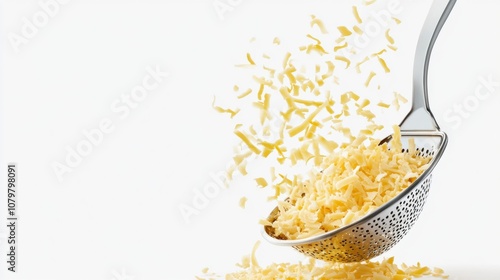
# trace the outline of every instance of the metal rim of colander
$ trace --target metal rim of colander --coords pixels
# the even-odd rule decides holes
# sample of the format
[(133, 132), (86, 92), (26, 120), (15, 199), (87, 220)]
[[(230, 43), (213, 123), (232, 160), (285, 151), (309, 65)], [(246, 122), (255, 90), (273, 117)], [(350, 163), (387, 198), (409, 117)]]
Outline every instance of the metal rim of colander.
[[(439, 137), (441, 138), (439, 145), (436, 149), (432, 159), (429, 164), (429, 167), (408, 187), (396, 196), (369, 214), (358, 220), (357, 221), (343, 227), (321, 234), (301, 239), (287, 240), (289, 239), (278, 239), (275, 237), (270, 235), (266, 229), (271, 226), (263, 226), (261, 230), (264, 238), (272, 244), (283, 246), (297, 246), (310, 244), (329, 239), (330, 238), (352, 228), (368, 222), (389, 208), (396, 204), (408, 195), (418, 186), (422, 183), (422, 181), (430, 175), (440, 159), (448, 143), (448, 138), (446, 133), (438, 130), (439, 131), (401, 131), (401, 137), (421, 136), (426, 137), (426, 136)], [(381, 143), (389, 141), (390, 136), (381, 141)], [(270, 212), (273, 213), (278, 208), (276, 207)], [(267, 219), (272, 218), (272, 213)]]

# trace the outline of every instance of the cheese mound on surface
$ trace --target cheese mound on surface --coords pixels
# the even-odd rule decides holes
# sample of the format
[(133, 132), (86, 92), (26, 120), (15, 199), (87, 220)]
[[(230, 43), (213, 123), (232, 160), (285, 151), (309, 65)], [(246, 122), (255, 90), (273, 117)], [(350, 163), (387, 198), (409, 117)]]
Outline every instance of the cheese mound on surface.
[(418, 264), (409, 266), (404, 264), (399, 266), (394, 263), (394, 256), (379, 262), (371, 261), (359, 263), (350, 263), (346, 264), (338, 263), (325, 263), (321, 265), (315, 259), (310, 258), (307, 263), (300, 263), (296, 264), (284, 263), (272, 264), (266, 267), (255, 267), (251, 266), (242, 271), (229, 274), (224, 278), (227, 280), (330, 280), (335, 279), (382, 280), (401, 280), (412, 279), (425, 276), (429, 276), (438, 277), (444, 279), (448, 278), (440, 268), (431, 268)]
[[(441, 268), (430, 268), (417, 263), (416, 265), (396, 264), (393, 257), (386, 258), (381, 261), (368, 261), (353, 263), (335, 263), (318, 261), (312, 258), (307, 258), (306, 262), (290, 263), (273, 263), (264, 267), (259, 265), (255, 256), (260, 242), (257, 242), (254, 246), (251, 255), (245, 256), (239, 266), (242, 270), (225, 275), (225, 280), (325, 280), (340, 279), (345, 280), (349, 279), (370, 280), (404, 280), (417, 278), (425, 276), (431, 276), (435, 278), (447, 279), (448, 277)], [(204, 268), (203, 275), (195, 278), (201, 280), (222, 279), (222, 277)]]
[(310, 172), (309, 177), (294, 184), (288, 202), (279, 202), (280, 214), (272, 225), (276, 236), (280, 236), (289, 239), (300, 239), (327, 232), (347, 225), (365, 216), (393, 198), (418, 178), (427, 169), (431, 156), (419, 156), (411, 140), (409, 152), (403, 152), (399, 127), (393, 126), (394, 132), (390, 149), (387, 142), (379, 146), (380, 140), (360, 136), (350, 144), (325, 158), (319, 168)]

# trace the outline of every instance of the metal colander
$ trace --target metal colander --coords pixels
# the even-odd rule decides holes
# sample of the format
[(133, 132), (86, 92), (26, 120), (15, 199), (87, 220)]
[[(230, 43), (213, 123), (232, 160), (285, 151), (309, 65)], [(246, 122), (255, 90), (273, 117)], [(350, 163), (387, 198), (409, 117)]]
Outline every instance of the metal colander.
[[(397, 196), (370, 214), (347, 226), (317, 236), (296, 240), (286, 240), (275, 236), (272, 226), (263, 226), (263, 237), (272, 244), (292, 247), (301, 252), (312, 257), (326, 261), (345, 262), (356, 262), (370, 259), (380, 255), (390, 249), (405, 236), (415, 223), (422, 211), (428, 195), (432, 178), (432, 172), (439, 161), (447, 144), (447, 135), (440, 130), (429, 108), (427, 92), (427, 74), (431, 51), (438, 34), (457, 0), (434, 0), (430, 11), (420, 35), (415, 56), (413, 87), (412, 108), (401, 124), (401, 139), (404, 152), (408, 151), (409, 139), (414, 139), (419, 155), (433, 157), (428, 167), (419, 178)], [(270, 222), (274, 222), (280, 213), (277, 206), (266, 219)], [(391, 135), (382, 141), (390, 145)]]
[[(446, 134), (437, 132), (432, 136), (428, 134), (423, 135), (417, 132), (404, 132), (402, 139), (404, 149), (408, 148), (408, 139), (413, 138), (418, 149), (419, 155), (434, 157), (429, 167), (414, 183), (389, 202), (362, 219), (348, 226), (313, 237), (297, 240), (283, 240), (275, 238), (272, 226), (264, 226), (265, 233), (264, 237), (270, 242), (276, 245), (285, 245), (290, 246), (305, 254), (321, 260), (340, 262), (353, 262), (371, 259), (387, 251), (403, 238), (417, 220), (422, 210), (429, 192), (432, 176), (432, 172), (443, 152), (447, 141)], [(268, 221), (273, 222), (279, 214), (277, 206), (268, 217)]]

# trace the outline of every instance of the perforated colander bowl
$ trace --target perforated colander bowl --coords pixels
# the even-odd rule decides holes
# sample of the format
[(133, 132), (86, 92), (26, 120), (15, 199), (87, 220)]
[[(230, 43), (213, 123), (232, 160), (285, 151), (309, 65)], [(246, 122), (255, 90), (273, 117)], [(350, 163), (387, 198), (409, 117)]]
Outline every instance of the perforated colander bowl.
[[(363, 218), (347, 226), (317, 236), (296, 240), (284, 240), (274, 235), (273, 226), (263, 226), (263, 237), (272, 244), (284, 246), (290, 246), (303, 253), (320, 260), (340, 262), (356, 262), (371, 259), (389, 250), (405, 236), (415, 223), (423, 209), (430, 189), (433, 171), (442, 156), (448, 141), (447, 135), (440, 130), (428, 104), (427, 83), (428, 66), (433, 45), (456, 0), (434, 0), (420, 35), (415, 56), (413, 79), (413, 85), (412, 108), (401, 124), (401, 139), (404, 151), (408, 151), (409, 139), (413, 139), (420, 155), (433, 157), (428, 167), (419, 178), (394, 198)], [(270, 222), (274, 222), (281, 212), (277, 206), (266, 219)], [(391, 135), (382, 141), (390, 143)]]
[[(305, 254), (321, 260), (340, 262), (353, 262), (371, 259), (387, 251), (403, 238), (415, 223), (423, 209), (430, 188), (432, 177), (432, 172), (443, 152), (448, 139), (445, 133), (437, 132), (431, 137), (427, 132), (424, 136), (418, 132), (403, 132), (402, 136), (403, 148), (408, 150), (408, 139), (413, 138), (418, 149), (420, 155), (433, 156), (429, 167), (415, 182), (393, 199), (370, 214), (350, 225), (318, 236), (297, 240), (281, 240), (275, 237), (272, 226), (264, 226), (264, 237), (270, 242), (276, 245), (290, 246)], [(277, 206), (268, 217), (269, 222), (273, 222), (279, 214)]]

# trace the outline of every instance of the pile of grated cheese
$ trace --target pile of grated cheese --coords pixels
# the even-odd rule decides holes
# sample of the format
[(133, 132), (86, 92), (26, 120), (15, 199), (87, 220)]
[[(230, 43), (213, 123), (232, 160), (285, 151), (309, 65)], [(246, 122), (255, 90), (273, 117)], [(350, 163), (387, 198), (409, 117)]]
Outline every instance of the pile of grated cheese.
[[(260, 242), (257, 242), (250, 256), (245, 256), (239, 266), (242, 270), (225, 275), (225, 280), (325, 280), (340, 279), (345, 280), (349, 279), (370, 280), (405, 280), (427, 276), (431, 276), (435, 278), (447, 279), (448, 277), (441, 268), (430, 268), (419, 263), (415, 265), (397, 264), (394, 261), (394, 257), (387, 258), (380, 261), (368, 261), (353, 263), (335, 263), (318, 261), (313, 258), (307, 258), (306, 262), (290, 263), (273, 263), (264, 267), (260, 266), (255, 255)], [(210, 280), (221, 279), (221, 276), (204, 269), (202, 276), (195, 277), (199, 280)]]
[(427, 168), (432, 157), (428, 156), (421, 156), (415, 145), (414, 141), (410, 138), (408, 151), (403, 151), (399, 127), (395, 125), (390, 149), (387, 142), (379, 146), (380, 140), (361, 136), (344, 148), (326, 157), (318, 169), (312, 170), (306, 180), (295, 183), (288, 201), (279, 202), (280, 214), (272, 224), (267, 220), (261, 222), (274, 228), (274, 235), (291, 239), (300, 239), (320, 234), (346, 226), (365, 216), (393, 198), (415, 181)]

